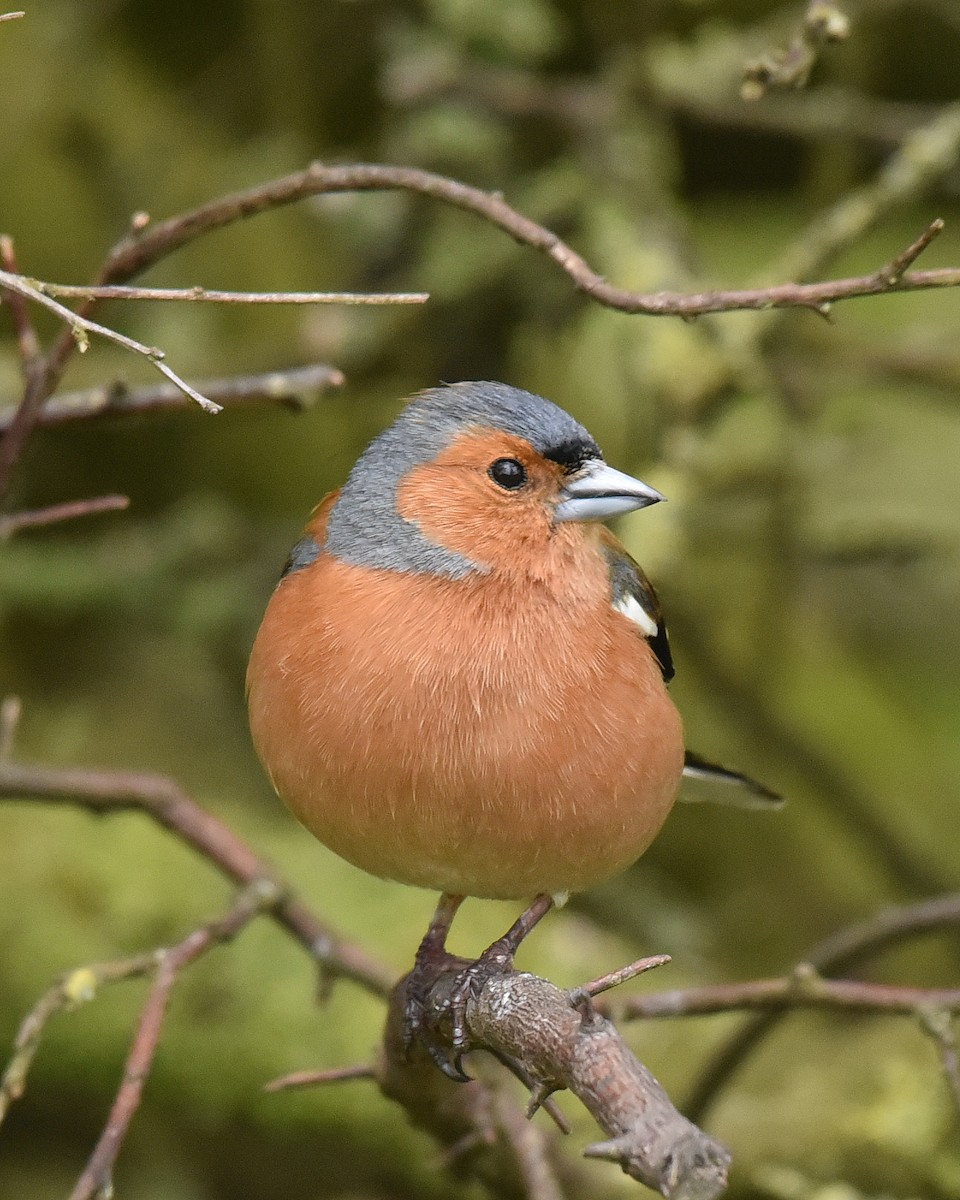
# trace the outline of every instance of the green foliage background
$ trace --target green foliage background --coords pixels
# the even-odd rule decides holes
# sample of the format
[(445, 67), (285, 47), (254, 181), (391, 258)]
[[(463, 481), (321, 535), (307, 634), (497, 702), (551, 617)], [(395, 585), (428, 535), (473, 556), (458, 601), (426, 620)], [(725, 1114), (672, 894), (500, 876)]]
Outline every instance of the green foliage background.
[[(660, 588), (680, 667), (674, 691), (696, 748), (766, 777), (791, 798), (778, 816), (684, 805), (642, 863), (546, 924), (523, 960), (569, 984), (652, 950), (675, 958), (646, 988), (781, 973), (821, 936), (886, 904), (958, 886), (960, 513), (960, 295), (949, 290), (841, 305), (831, 325), (806, 312), (726, 315), (690, 323), (624, 316), (590, 305), (550, 263), (468, 216), (404, 194), (322, 198), (207, 237), (154, 269), (144, 283), (258, 289), (426, 288), (434, 298), (424, 309), (280, 310), (147, 305), (105, 306), (100, 319), (166, 351), (175, 369), (193, 379), (329, 360), (347, 373), (347, 385), (302, 416), (279, 410), (179, 414), (69, 426), (35, 435), (15, 483), (16, 508), (120, 490), (132, 496), (131, 512), (19, 537), (0, 548), (0, 683), (24, 699), (21, 757), (168, 772), (270, 856), (322, 913), (399, 971), (409, 963), (433, 898), (361, 876), (315, 845), (276, 804), (247, 742), (242, 690), (245, 656), (277, 571), (306, 514), (412, 391), (443, 379), (500, 378), (548, 395), (589, 425), (617, 466), (640, 473), (672, 502), (623, 521), (620, 532)], [(564, 235), (610, 280), (642, 289), (694, 289), (787, 279), (839, 196), (874, 176), (898, 129), (958, 98), (960, 20), (951, 2), (850, 4), (854, 35), (816, 67), (811, 93), (746, 108), (736, 97), (743, 60), (784, 41), (798, 12), (764, 1), (374, 0), (46, 1), (0, 31), (0, 214), (27, 274), (66, 283), (86, 280), (138, 209), (159, 218), (322, 158), (422, 165), (491, 189)], [(263, 1081), (298, 1067), (364, 1060), (377, 1040), (380, 1009), (345, 986), (318, 1011), (306, 960), (263, 924), (197, 966), (177, 991), (156, 1070), (117, 1174), (117, 1194), (142, 1200), (460, 1194), (401, 1116), (363, 1084), (295, 1098), (262, 1096)], [(708, 1124), (736, 1153), (735, 1197), (960, 1197), (957, 1127), (932, 1046), (905, 1020), (843, 1020), (795, 1016), (726, 1088)], [(6, 1042), (35, 998), (62, 969), (171, 941), (221, 907), (228, 892), (214, 873), (134, 815), (101, 822), (71, 811), (0, 805), (0, 1039)], [(24, 1098), (0, 1135), (0, 1196), (65, 1196), (104, 1120), (143, 991), (131, 982), (53, 1024)], [(821, 263), (822, 276), (873, 271), (940, 215), (949, 225), (922, 265), (958, 264), (957, 169), (882, 214), (853, 246)], [(733, 1018), (635, 1028), (637, 1051), (680, 1100)], [(886, 956), (877, 978), (955, 987), (958, 947), (941, 938)], [(151, 381), (149, 366), (96, 342), (66, 382)], [(456, 943), (475, 951), (511, 918), (510, 906), (473, 902), (458, 923)], [(7, 323), (0, 328), (0, 403), (14, 404), (20, 381)], [(598, 1167), (598, 1195), (629, 1186)], [(860, 135), (842, 101), (860, 95)]]

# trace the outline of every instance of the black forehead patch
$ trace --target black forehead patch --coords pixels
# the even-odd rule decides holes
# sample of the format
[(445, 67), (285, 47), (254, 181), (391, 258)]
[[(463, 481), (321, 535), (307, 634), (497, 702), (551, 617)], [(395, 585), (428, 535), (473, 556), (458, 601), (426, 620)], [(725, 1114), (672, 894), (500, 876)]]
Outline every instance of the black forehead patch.
[(556, 463), (568, 472), (576, 471), (588, 460), (603, 457), (592, 438), (586, 440), (578, 439), (568, 440), (540, 451), (544, 457)]

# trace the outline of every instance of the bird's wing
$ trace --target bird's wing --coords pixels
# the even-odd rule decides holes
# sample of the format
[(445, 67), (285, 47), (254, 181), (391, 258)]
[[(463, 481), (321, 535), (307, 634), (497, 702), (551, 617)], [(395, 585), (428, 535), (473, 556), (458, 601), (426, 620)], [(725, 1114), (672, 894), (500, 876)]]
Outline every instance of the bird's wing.
[(291, 574), (308, 566), (318, 558), (322, 552), (325, 543), (327, 522), (333, 506), (340, 493), (336, 490), (326, 494), (312, 512), (311, 517), (302, 537), (295, 543), (290, 552), (280, 576), (281, 580)]
[(784, 798), (749, 776), (711, 762), (688, 750), (685, 754), (684, 781), (679, 798), (689, 802), (711, 802), (753, 809), (778, 809), (785, 803)]
[(669, 682), (675, 673), (666, 630), (657, 598), (652, 586), (640, 567), (616, 538), (605, 529), (601, 533), (601, 546), (608, 565), (611, 587), (611, 600), (614, 608), (635, 623), (649, 645), (658, 662), (665, 682)]

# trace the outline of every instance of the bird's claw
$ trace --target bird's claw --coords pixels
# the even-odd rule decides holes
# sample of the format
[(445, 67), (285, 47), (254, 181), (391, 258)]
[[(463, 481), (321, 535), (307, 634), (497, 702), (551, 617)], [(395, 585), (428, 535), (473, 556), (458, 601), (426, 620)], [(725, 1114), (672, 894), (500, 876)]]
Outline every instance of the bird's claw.
[[(514, 959), (495, 944), (475, 961), (463, 963), (454, 978), (448, 995), (439, 1005), (427, 1003), (431, 986), (437, 977), (437, 963), (418, 963), (407, 978), (402, 1037), (408, 1058), (416, 1042), (420, 1043), (440, 1070), (454, 1082), (470, 1082), (472, 1077), (464, 1071), (462, 1058), (471, 1049), (466, 1017), (468, 1004), (479, 995), (487, 981), (512, 969)], [(449, 969), (454, 959), (449, 955), (444, 966)], [(438, 1032), (444, 1026), (448, 1032), (445, 1038)]]

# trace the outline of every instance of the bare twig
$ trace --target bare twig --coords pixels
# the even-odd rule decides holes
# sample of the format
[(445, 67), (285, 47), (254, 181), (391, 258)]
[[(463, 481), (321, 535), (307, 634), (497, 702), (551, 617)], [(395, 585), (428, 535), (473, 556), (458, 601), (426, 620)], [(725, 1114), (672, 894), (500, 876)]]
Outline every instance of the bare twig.
[(25, 528), (46, 526), (82, 517), (123, 510), (129, 507), (129, 497), (121, 495), (112, 494), (84, 500), (79, 500), (61, 503), (34, 510), (25, 510), (4, 516), (0, 514), (0, 541), (6, 540)]
[[(194, 386), (210, 399), (224, 407), (266, 402), (284, 405), (296, 411), (303, 411), (311, 407), (311, 395), (342, 386), (344, 379), (342, 372), (325, 364), (313, 364), (307, 366), (252, 375), (198, 381)], [(191, 403), (179, 388), (166, 384), (130, 389), (121, 382), (80, 391), (59, 393), (49, 398), (42, 407), (37, 422), (37, 427), (50, 427), (76, 420), (127, 415), (192, 407)], [(17, 408), (0, 409), (0, 435), (9, 427)]]
[(357, 1066), (319, 1070), (304, 1070), (280, 1077), (265, 1084), (263, 1090), (268, 1093), (305, 1088), (361, 1079), (367, 1080), (376, 1079), (376, 1069), (370, 1065), (357, 1065)]
[(573, 989), (570, 994), (572, 1001), (577, 1004), (582, 1003), (583, 999), (595, 997), (624, 983), (650, 970), (669, 963), (671, 959), (669, 955), (661, 954), (642, 958), (622, 968)]
[(144, 288), (128, 286), (64, 285), (34, 280), (26, 280), (39, 291), (48, 296), (89, 300), (113, 300), (199, 302), (230, 304), (271, 305), (334, 305), (361, 306), (423, 304), (429, 300), (429, 293), (419, 292), (379, 293), (335, 292), (244, 292), (209, 289), (198, 286), (187, 288)]
[[(888, 947), (937, 930), (960, 925), (960, 892), (941, 895), (916, 904), (892, 907), (867, 920), (839, 932), (821, 942), (806, 955), (805, 961), (821, 973), (847, 971)], [(686, 1106), (693, 1120), (702, 1120), (719, 1093), (746, 1059), (790, 1009), (782, 1005), (752, 1018), (720, 1047), (704, 1070)]]
[(21, 1024), (14, 1041), (14, 1053), (0, 1077), (0, 1124), (4, 1118), (11, 1104), (22, 1096), (32, 1063), (47, 1025), (54, 1016), (94, 999), (101, 985), (143, 976), (154, 971), (159, 964), (162, 952), (153, 951), (115, 962), (89, 965), (69, 971), (41, 996)]
[(960, 1054), (953, 1028), (952, 1017), (955, 1011), (939, 1007), (920, 1012), (921, 1026), (935, 1044), (943, 1072), (948, 1084), (957, 1114), (960, 1116)]
[[(124, 772), (27, 766), (7, 761), (0, 763), (0, 799), (76, 804), (96, 814), (135, 810), (143, 812), (207, 859), (229, 878), (243, 885), (276, 878), (270, 868), (228, 827), (208, 813), (167, 777)], [(325, 976), (350, 979), (375, 995), (386, 996), (392, 983), (392, 975), (355, 946), (337, 937), (278, 882), (284, 897), (275, 905), (270, 914), (314, 957)]]
[(777, 978), (683, 989), (630, 998), (618, 1011), (618, 1015), (624, 1019), (670, 1018), (723, 1013), (747, 1009), (795, 1009), (807, 1007), (854, 1010), (874, 1014), (897, 1013), (916, 1017), (922, 1011), (933, 1008), (948, 1012), (960, 1012), (960, 989), (929, 989), (895, 986), (855, 980), (823, 978), (810, 964), (800, 964), (791, 975)]
[[(912, 130), (869, 182), (846, 193), (824, 211), (818, 213), (764, 271), (764, 277), (775, 279), (787, 275), (790, 279), (805, 280), (820, 272), (842, 251), (853, 245), (889, 211), (907, 200), (915, 198), (955, 167), (960, 157), (960, 104), (954, 103), (938, 109), (929, 123)], [(904, 272), (890, 285), (888, 270), (882, 269), (868, 277), (883, 291), (897, 291), (903, 282), (926, 277), (930, 272)], [(918, 243), (914, 243), (903, 252), (907, 257)], [(820, 303), (831, 304), (831, 298), (825, 296)]]
[(0, 15), (0, 22), (12, 20), (21, 18), (25, 16), (25, 11), (12, 11)]
[[(10, 310), (16, 335), (18, 351), (24, 375), (28, 378), (31, 367), (40, 356), (40, 344), (31, 320), (28, 307), (23, 296), (12, 291), (2, 290), (0, 297)], [(19, 275), (20, 273), (12, 238), (7, 235), (0, 235), (0, 267), (7, 272)]]
[(158, 348), (150, 347), (116, 331), (92, 321), (82, 315), (75, 312), (43, 293), (37, 284), (22, 276), (0, 270), (0, 287), (37, 303), (48, 309), (65, 322), (80, 351), (84, 352), (88, 345), (88, 333), (100, 336), (144, 357), (209, 414), (221, 412), (221, 407), (203, 396), (184, 381), (164, 362), (164, 352)]
[(125, 1066), (123, 1077), (108, 1119), (95, 1148), (70, 1196), (70, 1200), (87, 1200), (112, 1193), (112, 1170), (130, 1124), (139, 1106), (144, 1086), (155, 1056), (171, 991), (184, 969), (214, 946), (232, 938), (262, 912), (272, 909), (280, 900), (281, 894), (270, 880), (256, 880), (243, 890), (224, 916), (192, 932), (180, 943), (168, 950), (157, 952), (158, 965), (154, 981), (141, 1014)]
[(907, 272), (893, 285), (873, 274), (813, 284), (790, 283), (754, 289), (718, 290), (692, 294), (667, 292), (641, 293), (611, 285), (557, 235), (511, 208), (498, 193), (488, 193), (455, 180), (417, 169), (373, 164), (327, 166), (316, 162), (304, 170), (216, 200), (197, 209), (149, 226), (145, 231), (123, 239), (111, 253), (103, 270), (101, 283), (131, 277), (171, 252), (206, 232), (272, 208), (318, 194), (387, 190), (404, 190), (428, 196), (483, 217), (519, 242), (547, 254), (573, 281), (575, 286), (600, 304), (623, 312), (692, 317), (714, 312), (789, 307), (818, 308), (824, 304), (862, 296), (960, 285), (960, 269)]

